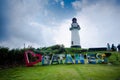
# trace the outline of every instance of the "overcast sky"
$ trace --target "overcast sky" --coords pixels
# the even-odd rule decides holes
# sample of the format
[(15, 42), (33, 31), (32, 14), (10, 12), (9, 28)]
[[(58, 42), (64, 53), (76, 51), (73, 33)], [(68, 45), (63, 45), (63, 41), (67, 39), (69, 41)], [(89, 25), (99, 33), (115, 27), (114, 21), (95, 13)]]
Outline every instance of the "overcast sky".
[(79, 32), (80, 36), (80, 41), (81, 45), (83, 48), (96, 47), (106, 47), (107, 42), (108, 43), (118, 45), (120, 42), (120, 0), (0, 0), (0, 46), (3, 46), (11, 48), (23, 48), (25, 42), (26, 46), (30, 45), (36, 48), (39, 47), (45, 47), (57, 44), (62, 44), (66, 46), (64, 47), (70, 47), (71, 45), (71, 32), (69, 31), (72, 21), (71, 21), (73, 17), (76, 17), (77, 19), (78, 24), (80, 25), (81, 29)]

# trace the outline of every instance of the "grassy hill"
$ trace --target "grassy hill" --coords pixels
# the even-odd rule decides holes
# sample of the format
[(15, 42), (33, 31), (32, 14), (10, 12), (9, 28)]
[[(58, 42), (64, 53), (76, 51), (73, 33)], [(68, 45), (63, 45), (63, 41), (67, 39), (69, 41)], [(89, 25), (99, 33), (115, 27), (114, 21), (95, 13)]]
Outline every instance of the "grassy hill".
[(115, 51), (102, 51), (103, 50), (101, 47), (101, 51), (100, 48), (99, 49), (100, 51), (98, 51), (97, 49), (94, 51), (89, 50), (89, 49), (73, 48), (65, 48), (64, 45), (52, 45), (54, 46), (46, 47), (38, 48), (36, 49), (32, 47), (28, 48), (20, 49), (11, 49), (11, 50), (8, 48), (4, 47), (0, 47), (0, 68), (12, 67), (17, 66), (25, 65), (24, 56), (24, 52), (27, 50), (31, 50), (35, 53), (44, 54), (51, 54), (49, 55), (56, 54), (71, 54), (73, 58), (75, 53), (82, 54), (80, 53), (84, 54), (91, 53), (95, 54), (98, 53), (111, 53), (113, 54), (109, 57), (109, 61), (114, 64), (120, 64), (120, 53)]
[[(63, 64), (55, 65), (43, 66), (39, 63), (36, 65), (32, 67), (25, 67), (24, 64), (24, 51), (29, 49), (15, 49), (10, 50), (7, 48), (1, 47), (0, 50), (0, 67), (1, 65), (0, 72), (0, 80), (120, 80), (120, 53), (115, 51), (95, 51), (91, 52), (86, 49), (74, 48), (64, 48), (64, 46), (63, 45), (59, 46), (60, 45), (56, 45), (54, 46), (41, 48), (37, 49), (31, 48), (30, 49), (31, 50), (37, 53), (48, 54), (68, 54), (68, 53), (73, 55), (75, 53), (80, 53), (84, 54), (89, 53), (110, 53), (112, 54), (108, 59), (111, 64), (86, 64)], [(7, 66), (9, 66), (5, 69), (2, 69), (6, 67)], [(9, 67), (12, 66), (11, 68)], [(16, 67), (17, 66), (19, 67)]]

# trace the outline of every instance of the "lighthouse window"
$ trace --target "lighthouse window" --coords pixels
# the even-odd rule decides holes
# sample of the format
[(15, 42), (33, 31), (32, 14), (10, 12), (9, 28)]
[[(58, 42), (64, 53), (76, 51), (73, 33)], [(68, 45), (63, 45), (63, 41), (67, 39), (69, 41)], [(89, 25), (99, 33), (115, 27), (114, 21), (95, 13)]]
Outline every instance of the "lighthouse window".
[(73, 41), (71, 43), (73, 46)]

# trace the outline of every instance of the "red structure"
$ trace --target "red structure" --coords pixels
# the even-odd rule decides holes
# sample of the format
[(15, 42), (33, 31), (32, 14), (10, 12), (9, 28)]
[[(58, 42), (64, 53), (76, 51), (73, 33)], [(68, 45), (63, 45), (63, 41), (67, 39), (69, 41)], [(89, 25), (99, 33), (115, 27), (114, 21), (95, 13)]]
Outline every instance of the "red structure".
[[(33, 66), (35, 64), (39, 62), (41, 62), (42, 58), (42, 55), (40, 54), (35, 54), (33, 51), (29, 50), (27, 52), (26, 50), (24, 54), (25, 62), (27, 67)], [(28, 55), (29, 54), (30, 54), (34, 57), (37, 57), (39, 59), (33, 62), (30, 62)]]

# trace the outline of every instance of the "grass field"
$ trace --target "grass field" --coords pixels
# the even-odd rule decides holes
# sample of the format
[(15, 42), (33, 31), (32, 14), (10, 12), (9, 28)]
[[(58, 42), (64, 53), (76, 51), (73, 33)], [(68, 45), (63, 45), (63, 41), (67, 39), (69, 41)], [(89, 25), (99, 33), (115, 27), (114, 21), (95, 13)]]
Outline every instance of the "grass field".
[(38, 65), (33, 67), (20, 67), (5, 69), (1, 69), (0, 72), (0, 80), (120, 80), (120, 66), (117, 65), (117, 66), (105, 64), (62, 64), (60, 65), (56, 65), (42, 66)]

